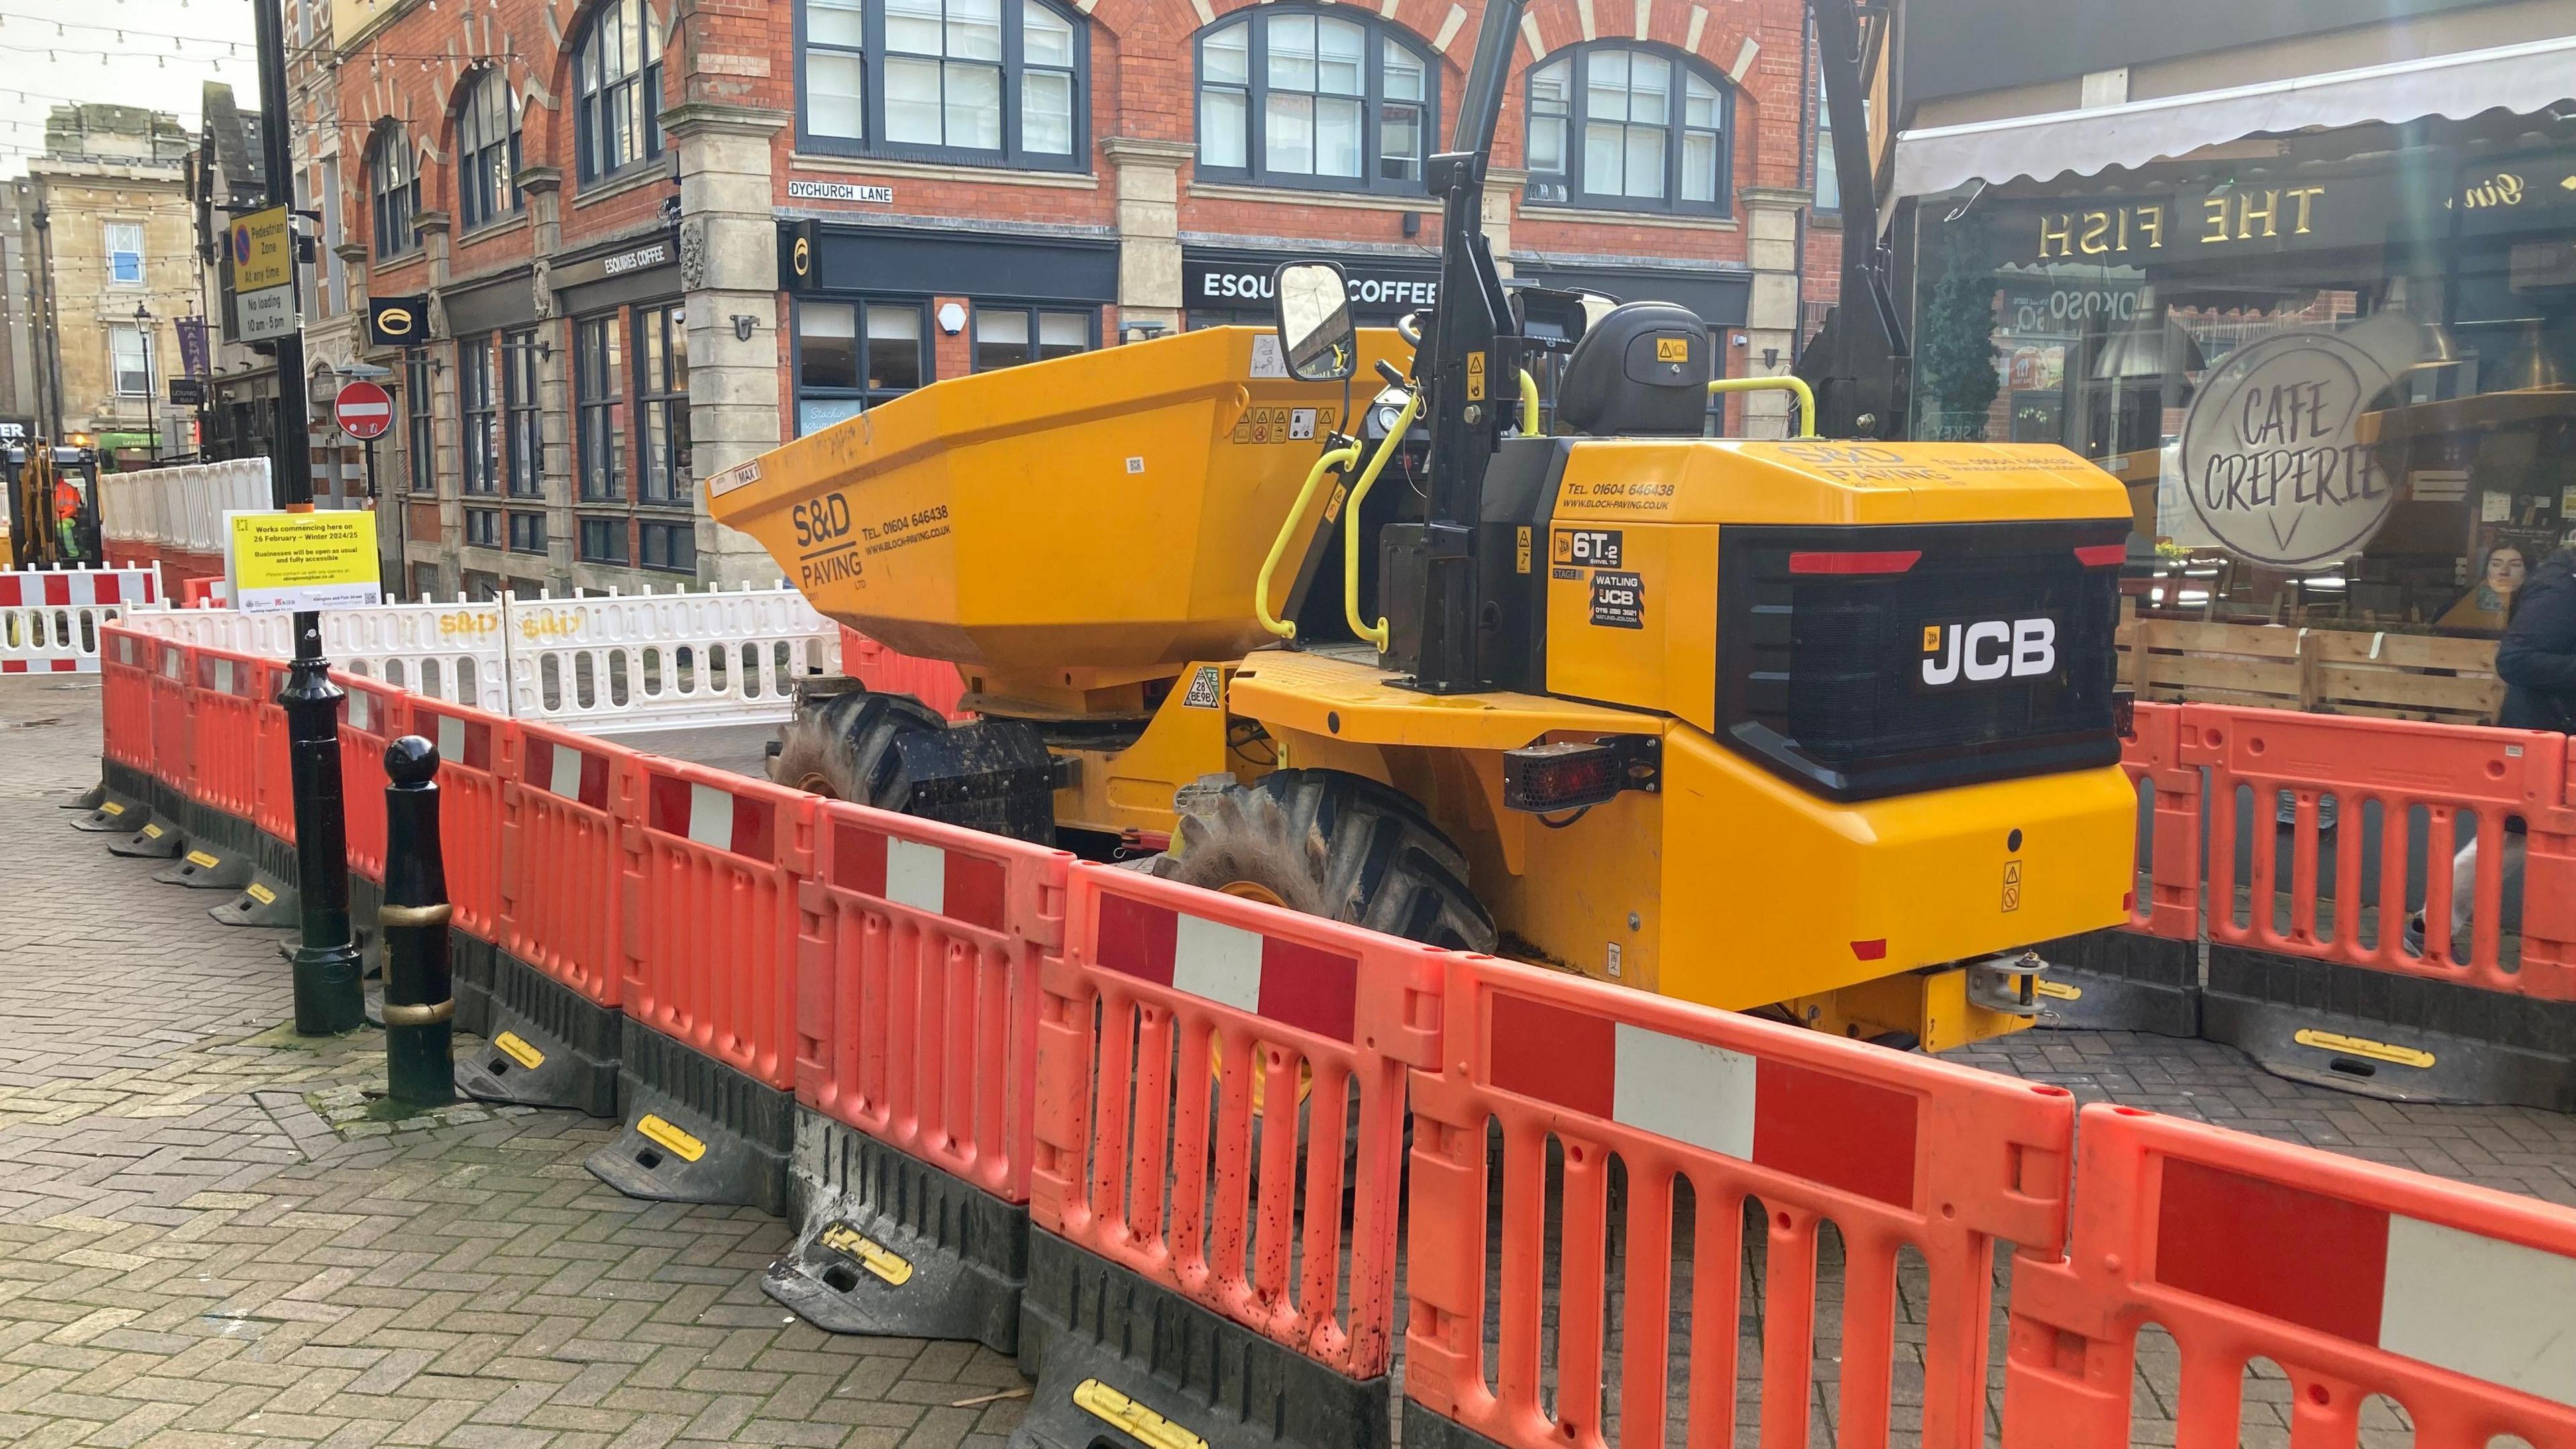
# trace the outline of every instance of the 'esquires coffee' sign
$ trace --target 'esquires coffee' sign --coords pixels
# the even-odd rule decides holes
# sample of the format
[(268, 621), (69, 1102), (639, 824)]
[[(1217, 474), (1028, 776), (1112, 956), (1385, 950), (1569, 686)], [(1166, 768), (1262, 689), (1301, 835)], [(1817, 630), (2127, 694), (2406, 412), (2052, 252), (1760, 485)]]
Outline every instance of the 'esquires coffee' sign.
[(2393, 380), (2387, 366), (2372, 351), (2328, 331), (2276, 334), (2234, 350), (2202, 383), (2181, 430), (2180, 463), (2193, 510), (2223, 546), (2245, 559), (2278, 567), (2301, 567), (2349, 556), (2365, 544), (2387, 516), (2396, 492), (2371, 449), (2357, 440), (2358, 419)]

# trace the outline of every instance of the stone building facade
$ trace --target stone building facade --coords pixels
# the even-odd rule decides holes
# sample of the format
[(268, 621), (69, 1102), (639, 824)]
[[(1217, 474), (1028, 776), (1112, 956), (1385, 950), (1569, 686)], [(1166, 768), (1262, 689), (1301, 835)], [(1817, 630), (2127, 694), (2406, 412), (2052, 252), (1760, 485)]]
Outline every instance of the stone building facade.
[(57, 105), (47, 123), (46, 155), (29, 160), (24, 203), (39, 422), (57, 438), (85, 437), (105, 455), (134, 466), (157, 453), (179, 455), (191, 448), (188, 414), (158, 401), (178, 354), (175, 321), (198, 311), (201, 295), (194, 215), (186, 193), (186, 157), (194, 142), (171, 115), (122, 105)]
[[(352, 301), (420, 298), (418, 345), (360, 351), (396, 374), (400, 503), (381, 532), (412, 589), (628, 589), (671, 580), (766, 581), (775, 569), (758, 547), (707, 520), (694, 481), (925, 382), (1183, 327), (1266, 320), (1268, 271), (1288, 257), (1325, 256), (1345, 265), (1362, 323), (1386, 324), (1434, 297), (1438, 209), (1421, 181), (1424, 159), (1447, 146), (1480, 14), (1454, 0), (1380, 0), (1368, 6), (1231, 0), (525, 0), (436, 8), (422, 0), (338, 0), (335, 137)], [(1487, 230), (1514, 275), (1688, 305), (1711, 327), (1726, 374), (1788, 371), (1796, 354), (1813, 236), (1812, 54), (1798, 0), (1539, 0), (1522, 22), (1487, 201)], [(1777, 432), (1786, 404), (1759, 394), (1733, 404), (1736, 427)]]

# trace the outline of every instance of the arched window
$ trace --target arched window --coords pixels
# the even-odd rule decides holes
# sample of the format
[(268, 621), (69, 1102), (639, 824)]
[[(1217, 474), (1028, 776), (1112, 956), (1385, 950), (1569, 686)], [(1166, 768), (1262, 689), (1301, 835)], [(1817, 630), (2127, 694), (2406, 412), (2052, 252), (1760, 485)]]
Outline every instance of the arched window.
[(1278, 4), (1245, 11), (1201, 32), (1198, 42), (1198, 177), (1349, 190), (1422, 193), (1425, 151), (1438, 122), (1438, 68), (1413, 37), (1367, 12)]
[(517, 102), (505, 78), (496, 66), (482, 71), (459, 113), (457, 153), (459, 158), (458, 187), (462, 226), (468, 231), (521, 212), (522, 197), (514, 178), (521, 161)]
[(1078, 14), (1046, 0), (805, 0), (798, 8), (804, 62), (800, 82), (802, 141), (816, 150), (1050, 169), (1079, 169), (1086, 164), (1087, 27)]
[(370, 147), (367, 164), (371, 197), (375, 256), (382, 258), (396, 257), (415, 250), (419, 244), (411, 223), (419, 208), (419, 185), (416, 161), (404, 127), (390, 120), (380, 125)]
[(1728, 145), (1731, 99), (1728, 87), (1693, 59), (1660, 48), (1594, 43), (1560, 53), (1526, 73), (1528, 200), (1535, 203), (1720, 215), (1728, 210)]
[(576, 49), (575, 70), (578, 176), (584, 185), (660, 155), (664, 145), (657, 118), (661, 105), (661, 39), (655, 14), (646, 0), (606, 0), (593, 15)]

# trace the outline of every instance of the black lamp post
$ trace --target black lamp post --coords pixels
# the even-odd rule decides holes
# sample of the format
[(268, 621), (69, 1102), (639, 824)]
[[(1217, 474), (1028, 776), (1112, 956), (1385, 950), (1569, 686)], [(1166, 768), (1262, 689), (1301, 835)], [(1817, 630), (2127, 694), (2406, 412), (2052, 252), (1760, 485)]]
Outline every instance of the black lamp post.
[(157, 416), (154, 405), (156, 385), (153, 370), (153, 319), (146, 304), (138, 303), (134, 313), (142, 349), (145, 377), (144, 404), (149, 454), (152, 461), (158, 461), (158, 439)]

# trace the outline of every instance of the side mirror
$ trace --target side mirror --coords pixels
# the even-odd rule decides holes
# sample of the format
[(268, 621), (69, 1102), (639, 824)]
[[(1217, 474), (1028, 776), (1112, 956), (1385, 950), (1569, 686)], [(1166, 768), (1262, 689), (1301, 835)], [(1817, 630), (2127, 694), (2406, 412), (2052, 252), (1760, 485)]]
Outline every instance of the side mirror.
[(1302, 382), (1345, 380), (1356, 372), (1355, 328), (1349, 312), (1347, 281), (1339, 265), (1329, 262), (1291, 262), (1281, 264), (1272, 274), (1279, 329), (1288, 374)]

